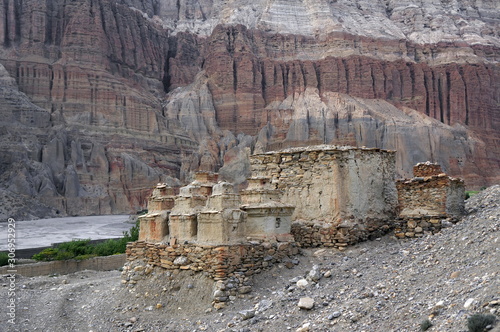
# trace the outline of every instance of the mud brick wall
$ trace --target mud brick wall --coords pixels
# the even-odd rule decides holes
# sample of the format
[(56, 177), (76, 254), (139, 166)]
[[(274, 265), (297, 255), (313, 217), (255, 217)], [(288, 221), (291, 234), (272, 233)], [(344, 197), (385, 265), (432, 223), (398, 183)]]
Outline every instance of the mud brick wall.
[(334, 225), (329, 223), (320, 224), (312, 222), (296, 222), (292, 224), (292, 234), (296, 242), (302, 247), (334, 247), (343, 250), (349, 245), (352, 245), (365, 240), (382, 236), (391, 230), (390, 222), (378, 220), (373, 220), (362, 226), (354, 224), (344, 223)]
[(266, 177), (271, 178), (271, 183), (284, 192), (281, 201), (285, 204), (296, 207), (291, 220), (300, 220), (332, 223), (339, 222), (347, 218), (356, 220), (360, 225), (369, 219), (389, 219), (394, 217), (394, 212), (397, 205), (397, 194), (394, 181), (395, 171), (395, 152), (386, 150), (327, 146), (317, 146), (305, 148), (297, 148), (250, 156), (252, 175), (256, 177)]

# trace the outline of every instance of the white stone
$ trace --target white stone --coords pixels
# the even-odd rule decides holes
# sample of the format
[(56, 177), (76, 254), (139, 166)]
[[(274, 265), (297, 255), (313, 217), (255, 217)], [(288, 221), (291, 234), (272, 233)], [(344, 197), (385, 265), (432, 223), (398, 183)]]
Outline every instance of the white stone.
[(312, 324), (308, 323), (304, 323), (302, 326), (297, 329), (296, 328), (296, 332), (306, 332), (310, 331), (310, 325)]
[(304, 297), (299, 299), (298, 306), (299, 308), (309, 310), (313, 308), (315, 303), (314, 299), (313, 299), (309, 297)]
[(309, 282), (305, 279), (302, 279), (298, 280), (296, 284), (298, 286), (296, 287), (302, 288), (306, 288), (309, 284)]
[(465, 302), (464, 307), (466, 309), (470, 308), (474, 301), (474, 298), (470, 298)]

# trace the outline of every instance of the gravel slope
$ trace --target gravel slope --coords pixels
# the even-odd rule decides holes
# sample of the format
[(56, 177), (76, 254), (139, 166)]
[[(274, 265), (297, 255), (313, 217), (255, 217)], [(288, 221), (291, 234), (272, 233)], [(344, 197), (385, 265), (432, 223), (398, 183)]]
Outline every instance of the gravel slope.
[[(7, 324), (6, 305), (0, 307), (0, 330), (15, 331), (263, 331), (420, 331), (420, 323), (429, 317), (434, 325), (427, 331), (467, 331), (467, 318), (474, 313), (500, 314), (500, 186), (496, 185), (467, 200), (467, 216), (460, 222), (445, 229), (439, 234), (418, 239), (398, 240), (391, 236), (353, 246), (343, 252), (329, 249), (307, 249), (297, 258), (299, 264), (290, 269), (281, 264), (253, 278), (253, 292), (234, 298), (229, 307), (216, 311), (210, 305), (212, 282), (201, 275), (185, 272), (171, 278), (158, 274), (148, 282), (131, 289), (120, 285), (120, 271), (102, 272), (85, 271), (63, 276), (26, 278), (18, 277), (16, 295), (18, 299), (16, 325)], [(314, 299), (314, 307), (309, 310), (298, 308), (299, 299), (305, 297)], [(7, 299), (8, 281), (4, 275), (0, 281), (0, 299)], [(309, 284), (303, 288), (297, 286), (297, 281), (305, 277)]]

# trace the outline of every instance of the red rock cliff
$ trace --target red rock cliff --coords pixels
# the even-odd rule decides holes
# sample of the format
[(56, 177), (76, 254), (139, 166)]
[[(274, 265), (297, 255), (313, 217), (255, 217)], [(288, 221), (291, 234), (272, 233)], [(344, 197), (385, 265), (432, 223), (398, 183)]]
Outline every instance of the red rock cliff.
[(46, 215), (48, 210), (62, 214), (123, 213), (142, 208), (150, 189), (158, 180), (178, 184), (198, 169), (219, 170), (226, 178), (242, 182), (249, 169), (246, 157), (251, 152), (298, 145), (325, 143), (363, 145), (397, 150), (398, 175), (408, 176), (414, 163), (430, 160), (442, 164), (448, 174), (465, 177), (467, 185), (478, 187), (500, 181), (500, 66), (499, 15), (494, 3), (486, 2), (472, 6), (466, 1), (439, 4), (426, 0), (421, 8), (408, 1), (306, 1), (260, 0), (253, 2), (139, 0), (30, 1), (5, 0), (0, 8), (0, 103), (2, 107), (1, 132), (1, 189), (11, 201), (37, 201), (43, 206), (25, 217)]

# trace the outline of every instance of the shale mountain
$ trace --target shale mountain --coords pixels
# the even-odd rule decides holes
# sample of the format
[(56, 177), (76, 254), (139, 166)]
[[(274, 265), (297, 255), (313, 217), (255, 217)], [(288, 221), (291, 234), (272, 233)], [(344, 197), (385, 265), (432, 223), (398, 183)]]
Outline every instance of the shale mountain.
[(428, 160), (440, 163), (448, 174), (464, 178), (468, 187), (477, 188), (500, 182), (500, 3), (495, 0), (387, 1), (341, 0), (231, 0), (96, 0), (68, 1), (4, 0), (0, 8), (0, 191), (3, 217), (33, 218), (57, 215), (124, 213), (143, 208), (153, 185), (161, 181), (175, 186), (190, 180), (195, 170), (217, 170), (224, 179), (242, 184), (249, 172), (248, 154), (300, 145), (325, 144), (345, 144), (397, 150), (397, 177), (409, 176), (413, 164)]

